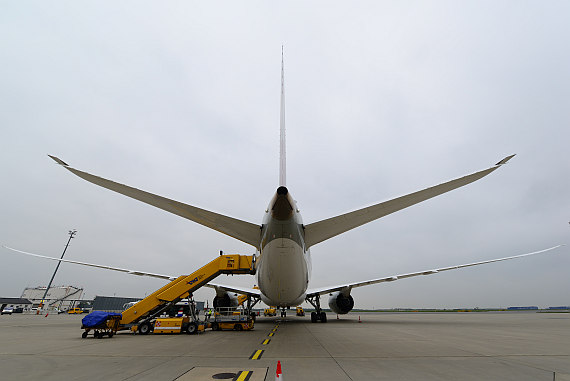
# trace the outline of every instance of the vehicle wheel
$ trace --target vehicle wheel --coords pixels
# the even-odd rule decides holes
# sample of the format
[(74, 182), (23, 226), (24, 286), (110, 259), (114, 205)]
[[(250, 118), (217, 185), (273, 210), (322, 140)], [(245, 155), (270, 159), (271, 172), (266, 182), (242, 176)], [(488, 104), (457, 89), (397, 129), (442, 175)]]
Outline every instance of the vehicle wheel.
[(98, 332), (95, 332), (94, 336), (96, 337), (94, 338), (101, 339), (102, 337), (102, 333)]
[(190, 322), (188, 325), (187, 330), (187, 334), (193, 334), (197, 333), (198, 329), (198, 325), (194, 322)]
[(255, 322), (256, 320), (256, 314), (252, 312), (250, 316), (251, 316), (252, 321)]
[(212, 329), (213, 331), (217, 331), (221, 330), (219, 324), (215, 322), (213, 323), (212, 324)]
[(327, 317), (325, 312), (321, 312), (320, 317), (320, 319), (322, 323), (326, 323), (327, 321)]
[(241, 324), (235, 324), (234, 329), (236, 331), (242, 331), (243, 329), (243, 328)]
[(88, 332), (86, 331), (84, 331), (81, 336), (82, 338), (86, 338), (88, 334)]
[(311, 312), (311, 321), (312, 323), (316, 323), (318, 320), (318, 316), (316, 312)]
[(114, 334), (112, 333), (114, 332), (109, 332), (108, 334), (109, 338), (112, 338)]
[(140, 324), (138, 328), (139, 333), (143, 335), (147, 335), (151, 330), (151, 325), (149, 322), (145, 322), (141, 324)]

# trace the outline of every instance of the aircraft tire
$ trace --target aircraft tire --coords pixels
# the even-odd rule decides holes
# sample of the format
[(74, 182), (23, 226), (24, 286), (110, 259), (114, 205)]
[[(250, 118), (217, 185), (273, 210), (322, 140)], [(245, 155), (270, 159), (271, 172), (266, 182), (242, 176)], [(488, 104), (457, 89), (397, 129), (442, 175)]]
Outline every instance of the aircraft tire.
[(318, 316), (316, 312), (311, 312), (311, 321), (312, 323), (316, 323), (318, 320)]
[(320, 319), (322, 323), (326, 323), (327, 321), (327, 317), (325, 312), (321, 312), (320, 315)]

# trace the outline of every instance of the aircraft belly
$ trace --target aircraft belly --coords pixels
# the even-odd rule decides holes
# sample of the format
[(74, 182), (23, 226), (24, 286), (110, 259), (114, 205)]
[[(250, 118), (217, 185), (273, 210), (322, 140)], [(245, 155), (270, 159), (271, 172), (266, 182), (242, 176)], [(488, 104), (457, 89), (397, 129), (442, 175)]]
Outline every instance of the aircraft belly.
[(261, 256), (262, 260), (258, 264), (258, 283), (261, 291), (264, 297), (263, 301), (267, 304), (275, 306), (285, 306), (298, 305), (304, 300), (308, 279), (308, 272), (307, 263), (302, 249), (297, 243), (292, 240), (284, 238), (280, 238), (272, 241), (266, 245)]

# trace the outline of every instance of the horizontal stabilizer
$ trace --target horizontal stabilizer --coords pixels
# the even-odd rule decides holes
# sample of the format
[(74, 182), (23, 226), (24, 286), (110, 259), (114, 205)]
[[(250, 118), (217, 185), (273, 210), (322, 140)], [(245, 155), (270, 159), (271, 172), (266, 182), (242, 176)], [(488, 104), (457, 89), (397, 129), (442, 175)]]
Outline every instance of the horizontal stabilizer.
[(307, 247), (309, 247), (350, 230), (400, 210), (471, 183), (480, 179), (486, 176), (497, 169), (515, 155), (512, 155), (500, 161), (493, 167), (425, 189), (378, 204), (324, 220), (309, 224), (305, 228), (305, 240)]
[(260, 226), (258, 225), (223, 215), (202, 209), (157, 195), (106, 179), (72, 168), (62, 160), (54, 156), (48, 155), (59, 164), (79, 177), (92, 183), (164, 210), (190, 220), (237, 239), (258, 248), (260, 241)]

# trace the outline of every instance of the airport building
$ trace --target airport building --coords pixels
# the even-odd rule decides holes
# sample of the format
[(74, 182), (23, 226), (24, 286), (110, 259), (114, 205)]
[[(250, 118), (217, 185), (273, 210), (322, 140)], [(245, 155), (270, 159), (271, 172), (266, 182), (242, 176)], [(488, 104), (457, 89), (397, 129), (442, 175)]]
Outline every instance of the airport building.
[[(84, 289), (73, 286), (52, 286), (47, 293), (44, 303), (45, 303), (43, 309), (52, 310), (58, 309), (59, 310), (67, 310), (74, 307), (77, 301), (81, 299)], [(20, 298), (27, 299), (32, 302), (32, 307), (38, 307), (42, 301), (47, 287), (36, 287), (34, 288), (25, 288)]]
[(32, 303), (32, 302), (27, 299), (21, 298), (0, 297), (0, 311), (4, 309), (6, 307), (13, 307), (14, 309), (18, 309), (27, 310), (31, 309)]

